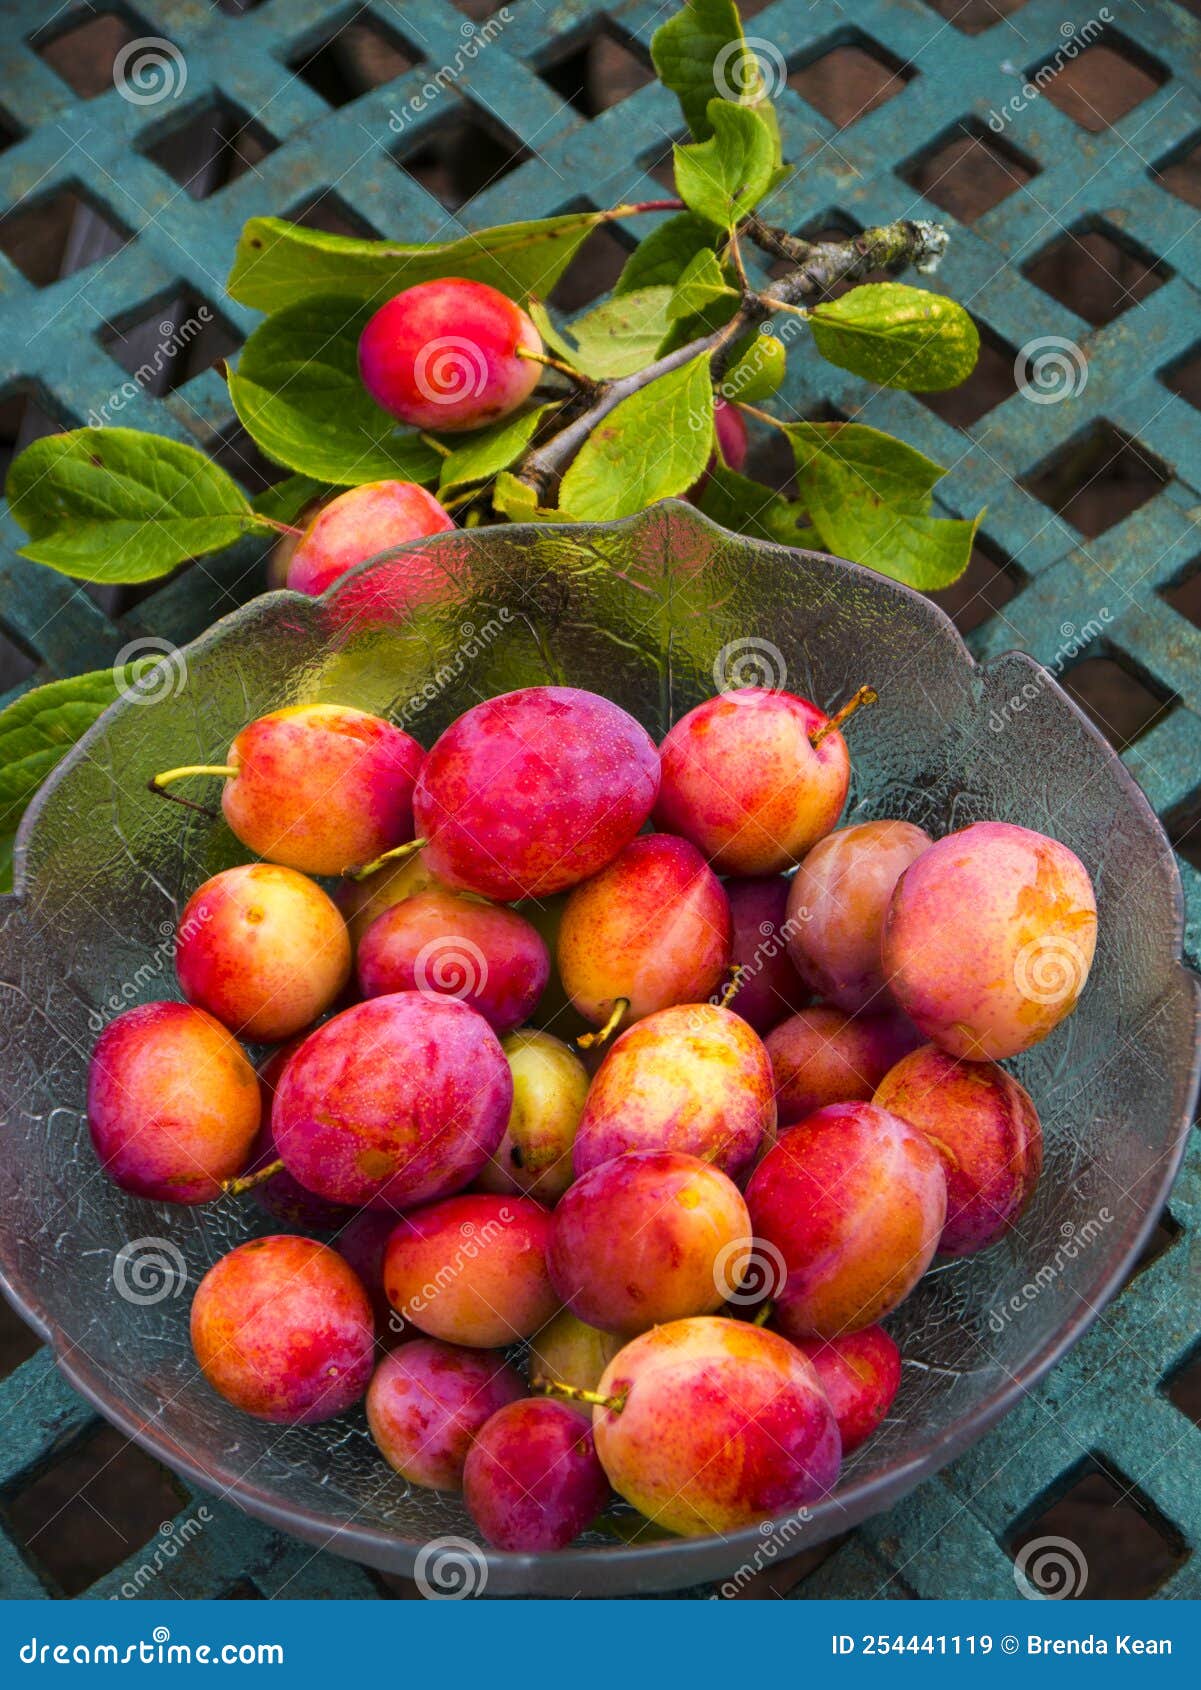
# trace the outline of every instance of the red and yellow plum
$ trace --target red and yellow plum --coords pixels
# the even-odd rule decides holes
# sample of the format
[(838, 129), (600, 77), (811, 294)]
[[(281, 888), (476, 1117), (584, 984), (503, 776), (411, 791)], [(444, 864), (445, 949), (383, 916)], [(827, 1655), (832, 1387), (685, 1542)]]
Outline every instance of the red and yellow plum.
[(704, 1002), (719, 984), (729, 967), (732, 938), (729, 904), (723, 888), (694, 846), (668, 834), (653, 834), (630, 842), (611, 863), (570, 895), (560, 924), (557, 960), (562, 982), (574, 1007), (594, 1026), (604, 1026), (620, 998), (629, 1001), (624, 1018), (627, 1024), (675, 1004)]
[(947, 1183), (947, 1219), (938, 1249), (943, 1255), (970, 1255), (997, 1242), (1014, 1226), (1034, 1193), (1042, 1167), (1042, 1131), (1035, 1105), (1019, 1082), (994, 1063), (957, 1061), (933, 1045), (926, 1045), (906, 1056), (884, 1076), (872, 1101), (910, 1123), (927, 1137), (943, 1159)]
[(464, 1465), (475, 1437), (497, 1410), (526, 1396), (522, 1378), (498, 1356), (420, 1337), (380, 1361), (367, 1392), (366, 1413), (373, 1440), (389, 1465), (411, 1484), (452, 1491), (462, 1489)]
[(804, 981), (818, 997), (851, 1015), (890, 1007), (881, 960), (881, 939), (889, 901), (900, 875), (932, 844), (928, 835), (915, 825), (900, 820), (880, 820), (842, 828), (824, 837), (807, 853), (792, 882), (788, 901), (789, 955)]
[(185, 997), (249, 1041), (271, 1043), (291, 1038), (323, 1014), (334, 1003), (349, 979), (351, 957), (346, 923), (331, 899), (314, 881), (293, 869), (270, 863), (253, 863), (226, 869), (204, 883), (189, 899), (178, 924), (176, 971)]
[(889, 1069), (920, 1042), (920, 1034), (897, 1013), (854, 1018), (828, 1006), (820, 1005), (802, 1010), (773, 1029), (764, 1040), (774, 1074), (779, 1123), (782, 1127), (794, 1124), (815, 1110), (828, 1104), (869, 1099)]
[(735, 1287), (751, 1247), (751, 1228), (745, 1202), (734, 1183), (718, 1169), (692, 1156), (668, 1152), (630, 1152), (600, 1164), (571, 1186), (554, 1211), (547, 1256), (551, 1280), (559, 1298), (582, 1322), (630, 1337), (658, 1323), (711, 1312), (721, 1306)]
[(383, 719), (350, 707), (327, 704), (288, 707), (255, 720), (238, 734), (229, 750), (228, 765), (234, 772), (223, 787), (222, 806), (228, 824), (240, 841), (261, 858), (311, 874), (335, 876), (411, 839), (413, 791), (424, 753), (414, 739)]
[(625, 1151), (656, 1150), (680, 1152), (711, 1163), (737, 1182), (748, 1172), (765, 1134), (773, 1131), (776, 1119), (771, 1062), (761, 1040), (739, 1014), (716, 1005), (692, 1003), (654, 1012), (620, 1035), (606, 1056), (589, 1089), (575, 1141), (574, 1166), (577, 1177)]
[(380, 307), (368, 321), (359, 340), (358, 359), (361, 379), (375, 402), (405, 424), (442, 433), (476, 429), (505, 417), (525, 400), (539, 381), (543, 368), (535, 357), (523, 358), (521, 353), (541, 354), (542, 339), (526, 312), (496, 289), (479, 281), (447, 277), (410, 286)]
[(841, 1454), (836, 1420), (810, 1362), (782, 1337), (751, 1324), (704, 1316), (660, 1325), (627, 1343), (606, 1370), (598, 1389), (613, 1405), (594, 1409), (593, 1430), (598, 1455), (613, 1488), (650, 1520), (675, 1533), (689, 1537), (732, 1531), (765, 1520), (780, 1520), (827, 1495), (837, 1478)]
[(305, 1424), (332, 1419), (357, 1402), (366, 1389), (374, 1366), (375, 1348), (371, 1309), (363, 1287), (343, 1258), (326, 1245), (289, 1234), (249, 1240), (224, 1256), (204, 1275), (191, 1309), (191, 1338), (197, 1361), (210, 1386), (234, 1406), (258, 1418), (284, 1424)]
[(1080, 860), (1061, 842), (1007, 823), (980, 822), (942, 838), (907, 869), (894, 890), (884, 930), (882, 957), (891, 992), (924, 1035), (952, 1056), (975, 1061), (1016, 1055), (1047, 1036), (1074, 1008), (1092, 967), (1097, 931), (1096, 901), (1089, 875)]
[(334, 581), (362, 561), (413, 540), (453, 528), (453, 521), (439, 502), (421, 486), (411, 482), (386, 480), (350, 488), (327, 503), (310, 521), (292, 551), (287, 566), (286, 583), (291, 589), (317, 597)]
[(535, 928), (514, 910), (443, 889), (430, 889), (404, 898), (378, 916), (360, 940), (356, 964), (359, 987), (365, 999), (410, 990), (458, 999), (480, 1014), (499, 1035), (510, 1032), (524, 1022), (537, 1004), (549, 980), (551, 965), (548, 949)]
[(836, 1338), (874, 1323), (907, 1297), (934, 1257), (946, 1218), (947, 1190), (941, 1157), (920, 1131), (871, 1103), (853, 1102), (822, 1107), (783, 1135), (763, 1159), (748, 1185), (746, 1197), (755, 1235), (781, 1265), (785, 1277), (773, 1300), (773, 1319), (779, 1331), (794, 1340), (801, 1337)]
[(502, 1550), (531, 1552), (564, 1549), (601, 1514), (610, 1497), (610, 1487), (596, 1453), (592, 1429), (582, 1417), (563, 1404), (544, 1398), (532, 1398), (500, 1408), (478, 1433), (467, 1456), (464, 1471), (464, 1502), (487, 1542)]
[(448, 885), (505, 901), (549, 894), (580, 882), (604, 867), (639, 831), (650, 812), (659, 788), (659, 755), (648, 733), (620, 707), (597, 695), (576, 688), (548, 686), (523, 689), (485, 701), (464, 713), (439, 737), (423, 765), (414, 800), (418, 834), (429, 841), (425, 854), (430, 871)]
[(257, 1077), (242, 1048), (224, 1026), (202, 1010), (176, 1002), (155, 1002), (134, 1007), (117, 1016), (101, 1033), (93, 1053), (88, 1074), (87, 1113), (92, 1142), (105, 1171), (120, 1188), (140, 1197), (186, 1204), (206, 1203), (220, 1194), (223, 1182), (239, 1175), (246, 1166), (260, 1121), (261, 1103)]
[(453, 1197), (401, 1217), (384, 1252), (384, 1285), (390, 1304), (407, 1320), (431, 1336), (475, 1348), (493, 1348), (529, 1338), (554, 1315), (560, 1303), (549, 1277), (546, 1257), (550, 1228), (550, 1214), (529, 1198), (478, 1193)]
[(511, 1073), (498, 1039), (481, 1016), (453, 999), (406, 991), (355, 1005), (323, 1024), (302, 1043), (279, 1078), (271, 1124), (281, 1157), (302, 1185), (334, 1202), (398, 1211), (461, 1189), (478, 1173), (500, 1142), (512, 1103)]
[(802, 1338), (795, 1340), (796, 1346), (812, 1363), (838, 1424), (844, 1458), (875, 1433), (897, 1395), (901, 1381), (901, 1356), (897, 1346), (881, 1326), (873, 1325), (829, 1340)]
[[(772, 874), (789, 867), (836, 825), (846, 799), (850, 768), (846, 743), (825, 712), (794, 694), (762, 688), (742, 688), (723, 693), (702, 703), (679, 720), (661, 743), (662, 784), (654, 815), (658, 826), (693, 841), (719, 872), (741, 876)], [(811, 739), (826, 729), (816, 746)]]

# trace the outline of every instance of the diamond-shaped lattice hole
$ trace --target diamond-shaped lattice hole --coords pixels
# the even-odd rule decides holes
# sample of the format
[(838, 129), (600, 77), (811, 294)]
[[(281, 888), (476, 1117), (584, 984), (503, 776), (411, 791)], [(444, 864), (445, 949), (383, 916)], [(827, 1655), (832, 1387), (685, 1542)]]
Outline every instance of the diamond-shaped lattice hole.
[(236, 423), (209, 449), (209, 454), (215, 462), (238, 480), (251, 496), (256, 496), (280, 481), (280, 468), (264, 456), (248, 433)]
[[(1168, 713), (1175, 701), (1173, 697), (1156, 692), (1138, 676), (1110, 656), (1095, 656), (1084, 659), (1061, 676), (1061, 684), (1117, 750), (1122, 751), (1160, 722)], [(1166, 1216), (1161, 1226), (1170, 1227), (1177, 1224)]]
[(1093, 1599), (1145, 1598), (1151, 1596), (1189, 1555), (1177, 1531), (1136, 1487), (1097, 1458), (1076, 1469), (1058, 1498), (1034, 1519), (1011, 1534), (1008, 1549), (1031, 1587), (1045, 1595)]
[(360, 10), (334, 33), (294, 54), (288, 61), (289, 67), (329, 105), (338, 108), (357, 98), (367, 90), (384, 85), (407, 72), (424, 59), (420, 49)]
[(1017, 390), (1015, 371), (1016, 351), (983, 325), (978, 325), (981, 334), (979, 358), (973, 371), (959, 387), (916, 395), (926, 406), (948, 424), (961, 429), (968, 429)]
[(1155, 1227), (1126, 1278), (1125, 1284), (1130, 1284), (1164, 1255), (1183, 1234), (1183, 1228), (1169, 1210), (1165, 1209), (1160, 1216)]
[(512, 133), (469, 108), (424, 131), (419, 142), (400, 148), (394, 156), (401, 168), (449, 210), (454, 211), (511, 172), (532, 155)]
[(1107, 228), (1082, 226), (1055, 239), (1023, 267), (1025, 274), (1035, 285), (1095, 325), (1104, 325), (1157, 290), (1172, 275), (1169, 267), (1149, 252)]
[[(38, 1351), (42, 1342), (33, 1331), (16, 1313), (4, 1298), (0, 1298), (0, 1378), (5, 1378)], [(0, 634), (0, 648), (6, 648), (28, 662), (24, 652)], [(0, 669), (4, 662), (4, 651), (0, 649)], [(15, 684), (10, 678), (6, 683), (0, 682), (0, 686)], [(35, 665), (29, 663), (30, 672)]]
[(0, 109), (0, 152), (4, 151), (22, 137), (24, 132), (19, 124), (6, 112)]
[(91, 11), (86, 18), (60, 25), (53, 23), (30, 37), (34, 50), (77, 95), (84, 99), (92, 99), (113, 87), (118, 56), (128, 44), (146, 33), (134, 27), (128, 19), (115, 10)]
[(285, 214), (288, 220), (310, 229), (326, 233), (363, 238), (379, 238), (379, 232), (364, 218), (355, 211), (332, 189), (324, 189)]
[(1170, 479), (1168, 468), (1143, 445), (1122, 433), (1106, 420), (1099, 420), (1024, 478), (1021, 484), (1088, 538), (1103, 533), (1150, 499)]
[(1152, 177), (1162, 188), (1194, 207), (1201, 207), (1201, 136), (1194, 135), (1180, 148), (1175, 149), (1150, 170)]
[(1197, 1425), (1201, 1427), (1201, 1347), (1197, 1347), (1189, 1357), (1168, 1376), (1164, 1383), (1165, 1394), (1177, 1408)]
[(262, 125), (233, 103), (220, 99), (193, 113), (183, 122), (145, 148), (146, 155), (184, 188), (192, 199), (205, 199), (254, 169), (278, 144)]
[(925, 0), (929, 6), (958, 29), (969, 35), (979, 34), (1012, 15), (1027, 4), (1029, 0)]
[(1201, 872), (1201, 794), (1197, 794), (1164, 819), (1164, 827), (1170, 842), (1179, 855)]
[(564, 101), (585, 118), (592, 118), (615, 106), (655, 80), (654, 73), (644, 54), (618, 33), (603, 26), (595, 34), (540, 69), (539, 75)]
[(915, 66), (903, 62), (865, 35), (855, 31), (850, 39), (793, 70), (788, 77), (788, 84), (806, 101), (840, 129), (848, 127), (856, 121), (899, 95), (917, 72)]
[(1184, 357), (1161, 372), (1159, 378), (1164, 385), (1196, 408), (1201, 409), (1201, 345), (1191, 349)]
[(56, 403), (40, 386), (24, 383), (8, 390), (0, 401), (0, 480), (5, 475), (13, 456), (41, 437), (78, 426), (78, 420), (56, 409)]
[(263, 1594), (251, 1580), (243, 1578), (219, 1593), (218, 1600), (263, 1600)]
[(1017, 593), (1026, 580), (1021, 571), (986, 541), (978, 538), (964, 573), (953, 585), (934, 596), (934, 602), (953, 619), (961, 634), (966, 634), (1003, 608)]
[(158, 1535), (161, 1524), (172, 1519), (186, 1500), (186, 1493), (173, 1477), (113, 1428), (103, 1426), (64, 1453), (3, 1506), (9, 1528), (32, 1560), (41, 1566), (68, 1597), (78, 1594)]
[(591, 233), (550, 294), (550, 303), (563, 312), (574, 313), (610, 290), (616, 282), (632, 250), (611, 225), (603, 225)]
[(112, 357), (132, 376), (138, 386), (157, 397), (170, 392), (233, 353), (241, 343), (240, 335), (206, 301), (184, 294), (123, 325), (106, 325), (99, 338)]
[[(1096, 133), (1110, 127), (1154, 93), (1167, 79), (1168, 71), (1131, 42), (1111, 31), (1068, 58), (1074, 37), (1069, 34), (1053, 59), (1031, 68), (1030, 78), (1035, 81), (1041, 73), (1045, 80), (1037, 83), (1046, 98), (1085, 130)], [(1047, 71), (1055, 72), (1047, 80)]]
[(1173, 609), (1196, 627), (1201, 628), (1201, 556), (1192, 560), (1186, 568), (1174, 581), (1159, 589), (1159, 594)]
[(963, 223), (971, 224), (1037, 175), (1039, 166), (1006, 141), (993, 134), (977, 119), (962, 119), (951, 132), (899, 170), (903, 179), (934, 203)]
[(48, 196), (28, 203), (0, 217), (0, 248), (17, 268), (37, 287), (44, 287), (115, 253), (133, 237), (108, 212), (103, 210), (80, 188), (64, 186)]
[(637, 159), (640, 168), (670, 194), (675, 195), (674, 160), (674, 145), (686, 143), (689, 139), (688, 134), (680, 134), (660, 143)]

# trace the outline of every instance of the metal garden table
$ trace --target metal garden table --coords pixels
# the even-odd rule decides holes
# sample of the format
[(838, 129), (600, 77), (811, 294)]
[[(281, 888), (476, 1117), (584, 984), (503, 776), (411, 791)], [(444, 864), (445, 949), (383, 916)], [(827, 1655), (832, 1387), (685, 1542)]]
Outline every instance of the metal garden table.
[[(1076, 366), (1069, 400), (1048, 404), (1017, 390), (974, 420), (794, 359), (785, 398), (808, 415), (851, 414), (893, 430), (951, 468), (938, 493), (948, 514), (988, 507), (981, 544), (1020, 586), (970, 637), (981, 656), (1021, 645), (1058, 673), (1100, 653), (1115, 659), (1169, 706), (1125, 754), (1159, 814), (1183, 830), (1201, 803), (1201, 632), (1179, 607), (1178, 588), (1198, 562), (1201, 454), (1198, 213), (1175, 168), (1201, 145), (1201, 20), (1194, 0), (1108, 0), (1103, 44), (1139, 73), (1145, 97), (1113, 125), (1085, 127), (1050, 98), (1022, 94), (1023, 78), (1102, 37), (1096, 18), (1067, 19), (1063, 0), (784, 0), (754, 13), (748, 31), (778, 46), (795, 83), (779, 95), (786, 154), (803, 167), (773, 208), (776, 221), (801, 232), (923, 214), (952, 223), (955, 238), (937, 284), (971, 306), (994, 364), (1041, 337), (1060, 336)], [(223, 301), (223, 283), (238, 232), (248, 215), (317, 213), (329, 225), (412, 240), (589, 203), (601, 207), (663, 192), (651, 174), (680, 125), (673, 99), (647, 79), (645, 44), (667, 8), (644, 1), (512, 0), (489, 27), (490, 0), (410, 0), (353, 7), (316, 0), (140, 0), (121, 6), (0, 3), (0, 230), (73, 194), (87, 237), (69, 244), (55, 278), (0, 258), (0, 403), (26, 398), (25, 434), (100, 418), (155, 429), (219, 452), (236, 474), (257, 470), (213, 368), (168, 385), (135, 381), (117, 416), (105, 412), (155, 325), (206, 306), (232, 346), (251, 328), (250, 314)], [(1063, 1364), (975, 1449), (897, 1508), (859, 1529), (794, 1589), (795, 1596), (1010, 1596), (1013, 1547), (1086, 1472), (1099, 1470), (1117, 1494), (1129, 1489), (1159, 1543), (1163, 1596), (1201, 1595), (1201, 1433), (1194, 1419), (1201, 1354), (1201, 1152), (1193, 1143), (1151, 1259)], [(0, 538), (0, 630), (32, 671), (20, 685), (107, 665), (134, 641), (180, 644), (264, 586), (263, 558), (252, 546), (194, 566), (117, 614), (66, 578), (18, 559), (19, 534), (5, 512)], [(277, 1536), (216, 1500), (194, 1497), (161, 1530), (181, 1539), (164, 1578), (172, 1594), (377, 1597), (383, 1588), (370, 1572)], [(42, 1349), (0, 1382), (0, 1596), (58, 1595), (55, 1580), (20, 1537), (16, 1499), (97, 1425)], [(101, 15), (122, 42), (159, 37), (170, 91), (87, 87), (85, 99), (56, 71), (54, 46)], [(443, 124), (465, 122), (503, 144), (508, 168), (455, 216), (433, 195), (417, 161)], [(1109, 451), (1138, 459), (1142, 502), (1088, 537), (1070, 521), (1073, 465)], [(851, 47), (894, 74), (891, 97), (839, 128), (818, 110), (822, 58)], [(337, 108), (323, 96), (319, 48), (349, 17), (377, 41), (385, 81)], [(236, 118), (251, 164), (215, 192), (180, 166), (179, 137), (216, 110)], [(1120, 296), (1087, 318), (1056, 294), (1055, 262), (1065, 243), (1124, 254)], [(601, 31), (625, 99), (564, 100), (558, 68)], [(118, 1594), (155, 1549), (154, 1534), (85, 1593)], [(1201, 957), (1201, 874), (1184, 860), (1189, 954)], [(996, 179), (990, 209), (955, 198), (965, 156), (977, 189)], [(210, 1516), (201, 1532), (180, 1530), (203, 1503)], [(461, 53), (472, 29), (488, 33), (484, 50)]]

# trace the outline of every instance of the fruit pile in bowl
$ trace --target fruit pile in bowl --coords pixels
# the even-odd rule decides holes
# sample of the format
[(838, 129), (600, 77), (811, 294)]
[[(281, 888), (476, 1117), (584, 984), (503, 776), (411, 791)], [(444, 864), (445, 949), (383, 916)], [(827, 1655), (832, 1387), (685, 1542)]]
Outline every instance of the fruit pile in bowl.
[(498, 1590), (609, 1592), (696, 1582), (737, 1568), (768, 1524), (818, 1540), (883, 1505), (973, 1439), (1055, 1359), (1114, 1288), (1151, 1223), (1178, 1158), (1193, 1082), (1195, 986), (1178, 962), (1179, 897), (1167, 844), (1121, 765), (1043, 673), (1019, 657), (977, 669), (942, 616), (909, 591), (835, 560), (733, 538), (679, 506), (614, 525), (447, 534), (354, 571), (320, 601), (272, 594), (193, 645), (173, 696), (121, 701), (61, 769), (27, 820), (3, 937), (10, 1011), (0, 1079), (14, 1124), (2, 1245), (8, 1290), (54, 1342), (70, 1379), (165, 1460), (302, 1536), (402, 1571), (429, 1540), (468, 1537)]

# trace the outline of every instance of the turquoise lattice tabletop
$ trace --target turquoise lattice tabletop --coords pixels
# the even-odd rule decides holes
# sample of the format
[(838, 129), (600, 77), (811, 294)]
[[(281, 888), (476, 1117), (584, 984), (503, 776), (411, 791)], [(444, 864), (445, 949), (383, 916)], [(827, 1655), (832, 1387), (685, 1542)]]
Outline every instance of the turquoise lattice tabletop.
[[(1182, 849), (1189, 958), (1201, 959), (1201, 879), (1188, 836), (1201, 811), (1201, 386), (1200, 246), (1201, 22), (1194, 0), (1112, 0), (1097, 13), (1052, 0), (785, 0), (750, 13), (747, 31), (776, 47), (789, 79), (778, 100), (787, 156), (801, 167), (772, 204), (773, 221), (802, 233), (927, 215), (951, 226), (952, 248), (934, 284), (967, 304), (982, 329), (985, 357), (968, 390), (942, 403), (871, 389), (825, 364), (793, 357), (782, 399), (802, 416), (852, 415), (895, 432), (950, 468), (938, 491), (947, 514), (986, 512), (973, 571), (955, 601), (979, 656), (1024, 647), (1105, 714), (1144, 701), (1133, 727), (1108, 720), (1128, 764)], [(253, 488), (264, 474), (208, 361), (236, 350), (253, 317), (223, 297), (238, 230), (255, 213), (302, 217), (336, 230), (429, 241), (499, 221), (654, 197), (680, 121), (674, 99), (650, 79), (646, 44), (669, 8), (648, 3), (411, 0), (358, 6), (311, 0), (142, 0), (131, 6), (2, 2), (0, 17), (0, 407), (14, 442), (93, 419), (152, 428), (209, 449)], [(793, 1588), (795, 1596), (1010, 1596), (1015, 1547), (1084, 1496), (1127, 1513), (1143, 1533), (1137, 1594), (1201, 1595), (1201, 1154), (1193, 1143), (1149, 1258), (1068, 1359), (979, 1445), (912, 1496), (823, 1555)], [(0, 538), (0, 636), (17, 687), (107, 664), (138, 640), (181, 643), (265, 586), (265, 558), (252, 545), (190, 567), (153, 592), (107, 599), (17, 557), (20, 535), (5, 511)], [(380, 1596), (388, 1589), (373, 1573), (277, 1536), (220, 1502), (164, 1480), (165, 1511), (84, 1594), (143, 1594), (151, 1558), (175, 1595)], [(40, 1349), (0, 1380), (0, 1596), (79, 1591), (28, 1531), (26, 1500), (103, 1433)], [(635, 231), (616, 226), (572, 269), (559, 299), (569, 309), (604, 291)], [(170, 93), (114, 86), (113, 54), (158, 37)], [(1047, 347), (1061, 362), (1066, 396), (1028, 377)], [(171, 374), (130, 377), (162, 342), (172, 345)], [(350, 31), (362, 93), (337, 74)], [(52, 252), (36, 229), (67, 231)]]

